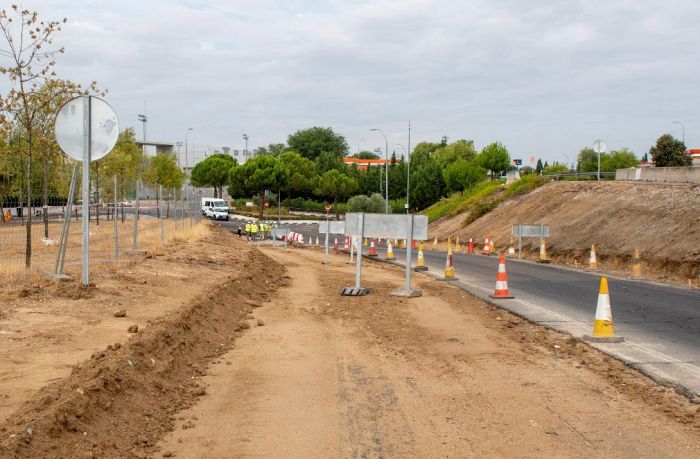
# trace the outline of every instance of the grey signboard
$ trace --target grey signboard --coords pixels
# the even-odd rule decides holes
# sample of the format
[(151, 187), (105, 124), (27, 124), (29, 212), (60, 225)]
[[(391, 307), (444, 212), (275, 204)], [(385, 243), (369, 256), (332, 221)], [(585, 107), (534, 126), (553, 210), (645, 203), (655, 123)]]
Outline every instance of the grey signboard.
[(512, 230), (513, 236), (528, 237), (549, 237), (549, 225), (525, 225), (519, 224), (517, 225), (513, 225)]
[(344, 221), (319, 221), (319, 233), (322, 234), (328, 233), (333, 234), (345, 234), (346, 225)]
[[(405, 239), (409, 238), (411, 222), (411, 215), (405, 214), (386, 214), (364, 213), (364, 227), (363, 236), (373, 238), (373, 237), (382, 238), (396, 238)], [(428, 226), (428, 220), (427, 216), (421, 215), (414, 215), (413, 228), (413, 240), (427, 240)], [(360, 213), (347, 213), (345, 219), (345, 235), (356, 235), (360, 234), (358, 226)]]

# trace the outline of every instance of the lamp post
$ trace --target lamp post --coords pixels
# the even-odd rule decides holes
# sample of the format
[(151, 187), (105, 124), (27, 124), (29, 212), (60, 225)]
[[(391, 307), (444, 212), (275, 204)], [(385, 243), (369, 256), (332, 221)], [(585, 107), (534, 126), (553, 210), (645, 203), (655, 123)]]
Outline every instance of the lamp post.
[(677, 121), (673, 121), (672, 124), (677, 124), (681, 126), (682, 130), (682, 141), (685, 146), (685, 130), (684, 126), (681, 122)]
[(597, 154), (598, 163), (597, 178), (598, 182), (600, 179), (600, 155), (605, 152), (607, 147), (604, 141), (603, 141), (599, 139), (594, 142), (593, 147), (594, 150)]
[(189, 166), (188, 159), (188, 136), (190, 131), (194, 131), (194, 129), (192, 128), (188, 128), (186, 132), (185, 150), (185, 170), (187, 170)]
[(245, 142), (245, 145), (244, 156), (247, 156), (248, 154), (248, 143), (249, 137), (245, 132), (242, 136)]
[(361, 138), (358, 142), (357, 151), (358, 157), (359, 159), (360, 147), (360, 143), (365, 140), (365, 138)]
[(177, 148), (177, 152), (178, 166), (181, 167), (182, 167), (181, 155), (181, 147), (183, 146), (183, 142), (181, 141), (177, 141), (176, 144)]
[(408, 152), (406, 148), (403, 144), (396, 144), (396, 146), (400, 146), (404, 150), (404, 154), (406, 158), (408, 168), (407, 171), (407, 178), (406, 197), (406, 201), (405, 206), (407, 214), (410, 213), (409, 209), (411, 208), (410, 207), (408, 203), (409, 194), (410, 166), (410, 160), (408, 160)]
[(373, 128), (369, 130), (379, 132), (384, 136), (385, 142), (385, 185), (386, 183), (385, 190), (385, 213), (389, 214), (388, 213), (389, 190), (388, 173), (388, 140), (384, 132), (380, 129), (376, 128)]

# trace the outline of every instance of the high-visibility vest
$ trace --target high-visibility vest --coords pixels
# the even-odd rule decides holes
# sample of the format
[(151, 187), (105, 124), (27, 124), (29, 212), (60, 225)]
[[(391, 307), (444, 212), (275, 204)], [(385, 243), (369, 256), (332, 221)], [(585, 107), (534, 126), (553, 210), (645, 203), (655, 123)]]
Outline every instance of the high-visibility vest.
[(258, 232), (258, 228), (256, 224), (252, 224), (251, 227), (251, 233), (256, 233)]
[(260, 232), (264, 232), (265, 231), (265, 227), (264, 224), (260, 223), (259, 226), (259, 228)]
[(245, 229), (246, 233), (250, 233), (251, 229), (250, 228), (250, 224), (248, 223), (245, 224)]

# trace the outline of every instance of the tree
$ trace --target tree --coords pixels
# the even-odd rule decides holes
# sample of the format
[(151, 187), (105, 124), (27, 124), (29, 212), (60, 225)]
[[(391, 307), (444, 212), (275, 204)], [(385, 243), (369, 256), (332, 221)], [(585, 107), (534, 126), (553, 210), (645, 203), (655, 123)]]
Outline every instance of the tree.
[(196, 187), (210, 187), (214, 188), (215, 197), (223, 198), (223, 188), (229, 181), (229, 174), (232, 167), (236, 164), (236, 160), (230, 156), (225, 154), (215, 154), (208, 157), (203, 161), (196, 164), (192, 170), (190, 178), (190, 183)]
[(53, 38), (56, 32), (61, 31), (61, 24), (68, 22), (65, 18), (61, 21), (40, 20), (38, 13), (12, 5), (10, 10), (0, 9), (0, 28), (6, 41), (6, 48), (0, 50), (0, 55), (10, 63), (6, 66), (0, 66), (0, 73), (8, 76), (11, 88), (4, 96), (0, 96), (0, 108), (2, 112), (0, 123), (4, 125), (14, 122), (19, 124), (27, 149), (26, 174), (26, 187), (28, 199), (28, 212), (26, 224), (25, 267), (31, 268), (32, 235), (31, 231), (32, 209), (32, 165), (34, 142), (33, 136), (37, 121), (37, 113), (47, 105), (47, 100), (36, 96), (42, 81), (55, 75), (53, 68), (55, 64), (55, 56), (64, 52), (64, 48), (52, 48)]
[(344, 136), (337, 134), (330, 128), (313, 127), (308, 129), (298, 131), (288, 136), (288, 142), (289, 147), (308, 159), (314, 160), (322, 153), (329, 153), (341, 158), (348, 152), (348, 145)]
[(333, 170), (344, 171), (345, 167), (343, 162), (340, 157), (333, 153), (329, 152), (322, 152), (316, 157), (315, 162), (316, 175), (322, 176), (326, 171)]
[(266, 147), (259, 147), (257, 154), (258, 156), (262, 156), (266, 155), (278, 157), (287, 150), (287, 146), (283, 143), (277, 143), (273, 144), (270, 144)]
[(425, 163), (421, 164), (412, 176), (411, 181), (411, 204), (419, 209), (425, 208), (438, 201), (445, 191), (445, 184), (440, 166), (435, 160), (429, 158)]
[(269, 156), (256, 156), (239, 165), (237, 164), (231, 168), (228, 192), (232, 196), (248, 196), (254, 193), (258, 195), (259, 199), (259, 219), (263, 219), (264, 205), (264, 196), (265, 190), (270, 190), (279, 191), (285, 186), (288, 178), (288, 171), (277, 157)]
[(555, 161), (554, 163), (543, 168), (543, 175), (551, 175), (566, 174), (570, 172), (569, 168), (566, 164), (562, 164)]
[[(143, 179), (146, 184), (154, 186), (158, 202), (161, 198), (160, 191), (161, 186), (167, 189), (179, 189), (184, 182), (185, 178), (184, 174), (177, 164), (177, 159), (175, 154), (170, 154), (162, 152), (157, 154), (153, 157), (147, 160), (143, 176)], [(160, 218), (160, 206), (158, 206), (158, 215)]]
[[(598, 157), (596, 152), (590, 147), (587, 147), (580, 150), (577, 159), (577, 171), (582, 172), (594, 172), (598, 170)], [(602, 157), (601, 159), (601, 165), (602, 163)]]
[[(135, 183), (142, 169), (144, 162), (144, 156), (142, 148), (135, 143), (135, 132), (133, 128), (128, 128), (120, 132), (115, 146), (109, 154), (100, 161), (100, 165), (103, 175), (110, 178), (116, 175), (118, 180), (118, 196), (114, 199), (126, 200), (126, 194), (127, 186)], [(111, 179), (103, 186), (111, 188)], [(122, 222), (124, 219), (124, 209), (122, 204)]]
[(356, 181), (350, 177), (347, 176), (334, 169), (335, 170), (329, 170), (320, 177), (318, 183), (315, 193), (320, 196), (332, 198), (334, 204), (338, 202), (342, 202), (357, 191), (358, 186)]
[(649, 152), (656, 167), (676, 167), (689, 166), (693, 163), (690, 156), (685, 154), (686, 147), (684, 143), (676, 139), (669, 134), (665, 134), (658, 138), (655, 146), (652, 146)]
[(316, 178), (314, 162), (293, 151), (287, 151), (280, 155), (280, 160), (288, 171), (288, 179), (283, 191), (289, 196), (293, 194), (297, 197), (307, 197), (312, 193), (315, 186), (315, 178)]
[(381, 159), (378, 157), (380, 156), (375, 153), (368, 151), (361, 151), (361, 152), (354, 154), (351, 156), (352, 158), (365, 159)]
[(464, 159), (459, 159), (446, 167), (443, 171), (443, 176), (447, 193), (460, 192), (476, 183), (484, 180), (486, 172), (483, 168), (475, 165)]
[(636, 167), (639, 165), (639, 161), (635, 155), (631, 150), (625, 148), (621, 150), (613, 151), (601, 158), (601, 171), (612, 172), (618, 169)]
[(419, 166), (427, 162), (431, 159), (434, 152), (441, 147), (441, 143), (420, 142), (414, 147), (413, 151), (410, 156), (410, 164), (412, 170), (417, 170)]
[(474, 162), (477, 156), (477, 152), (474, 146), (474, 142), (470, 140), (461, 139), (457, 141), (440, 148), (434, 151), (433, 157), (443, 169), (444, 168), (456, 161), (461, 159), (470, 162)]
[(644, 154), (641, 161), (645, 163), (649, 162), (648, 161), (648, 153), (644, 153)]
[(529, 166), (522, 166), (519, 171), (521, 176), (530, 175), (536, 172)]
[(358, 195), (351, 197), (348, 201), (348, 211), (351, 212), (384, 213), (385, 211), (385, 201), (383, 197), (377, 193), (373, 193), (371, 197), (364, 195)]
[(477, 159), (477, 163), (482, 167), (490, 171), (492, 180), (495, 174), (500, 175), (501, 172), (506, 170), (510, 163), (510, 157), (506, 148), (497, 141), (486, 146), (478, 156)]
[(541, 175), (544, 168), (543, 164), (540, 158), (537, 161), (536, 168), (535, 170), (537, 175)]

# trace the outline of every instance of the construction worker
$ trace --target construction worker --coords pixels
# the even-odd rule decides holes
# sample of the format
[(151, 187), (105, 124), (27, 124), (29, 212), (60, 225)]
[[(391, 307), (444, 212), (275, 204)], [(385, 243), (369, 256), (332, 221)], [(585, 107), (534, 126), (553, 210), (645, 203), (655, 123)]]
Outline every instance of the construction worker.
[(251, 227), (250, 222), (246, 222), (245, 225), (245, 230), (247, 241), (250, 241), (251, 235)]
[(251, 235), (253, 242), (257, 242), (258, 224), (257, 222), (253, 222), (250, 229), (251, 231)]
[(265, 240), (265, 225), (262, 221), (260, 222), (259, 223), (259, 231), (261, 234), (261, 240)]
[(240, 239), (242, 235), (242, 228), (240, 224), (239, 224), (237, 228), (237, 234)]

